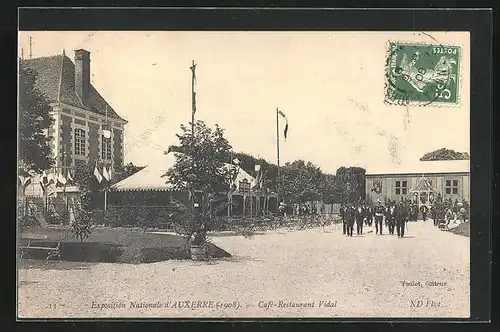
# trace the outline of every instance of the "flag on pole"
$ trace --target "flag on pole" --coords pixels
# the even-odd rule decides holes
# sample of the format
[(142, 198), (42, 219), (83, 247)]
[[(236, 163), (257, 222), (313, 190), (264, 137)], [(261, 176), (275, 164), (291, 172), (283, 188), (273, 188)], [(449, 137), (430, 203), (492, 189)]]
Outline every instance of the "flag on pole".
[(284, 137), (286, 142), (288, 131), (288, 120), (286, 116), (282, 111), (278, 111), (278, 112), (285, 120)]
[(73, 182), (74, 181), (71, 175), (70, 171), (68, 171), (67, 177), (68, 181)]
[[(262, 180), (261, 181), (262, 176), (262, 172), (260, 172), (260, 164), (259, 166), (258, 164), (259, 168), (257, 171), (256, 169), (257, 174), (255, 178), (253, 179), (252, 184), (252, 189), (259, 189), (262, 187), (260, 187)], [(257, 169), (257, 167), (255, 168)]]
[(110, 180), (111, 180), (113, 175), (112, 174), (112, 166), (110, 166), (109, 169), (108, 173), (109, 179)]
[(192, 72), (192, 108), (193, 116), (196, 112), (196, 91), (195, 87), (196, 83), (196, 76), (195, 72), (196, 68), (196, 65), (193, 59), (193, 63), (191, 67), (190, 68)]
[(110, 179), (110, 178), (107, 170), (105, 166), (103, 166), (103, 176), (108, 182)]
[(97, 165), (96, 165), (94, 170), (94, 174), (98, 182), (101, 183), (102, 179), (103, 179), (97, 167)]

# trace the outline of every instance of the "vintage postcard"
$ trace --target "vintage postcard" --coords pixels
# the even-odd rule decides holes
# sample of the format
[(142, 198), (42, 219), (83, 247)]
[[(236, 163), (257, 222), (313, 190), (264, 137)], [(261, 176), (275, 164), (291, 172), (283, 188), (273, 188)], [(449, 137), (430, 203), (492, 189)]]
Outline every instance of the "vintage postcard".
[(298, 31), (277, 32), (85, 31), (20, 31), (19, 36), (18, 245), (17, 312), (19, 318), (470, 318), (470, 37), (468, 32)]

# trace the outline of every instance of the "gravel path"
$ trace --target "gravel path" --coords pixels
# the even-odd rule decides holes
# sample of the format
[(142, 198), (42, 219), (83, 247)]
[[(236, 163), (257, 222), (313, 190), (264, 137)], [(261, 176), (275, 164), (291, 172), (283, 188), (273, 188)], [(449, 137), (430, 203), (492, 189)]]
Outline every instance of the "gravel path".
[(365, 228), (365, 235), (346, 238), (338, 228), (291, 231), (279, 230), (256, 236), (250, 239), (239, 236), (214, 237), (213, 242), (234, 256), (230, 258), (208, 263), (186, 261), (170, 261), (137, 265), (102, 263), (94, 264), (63, 262), (23, 262), (19, 272), (19, 317), (232, 317), (468, 317), (470, 296), (469, 275), (469, 238), (438, 230), (429, 222), (409, 223), (407, 237), (401, 239), (394, 236), (374, 234), (373, 228)]

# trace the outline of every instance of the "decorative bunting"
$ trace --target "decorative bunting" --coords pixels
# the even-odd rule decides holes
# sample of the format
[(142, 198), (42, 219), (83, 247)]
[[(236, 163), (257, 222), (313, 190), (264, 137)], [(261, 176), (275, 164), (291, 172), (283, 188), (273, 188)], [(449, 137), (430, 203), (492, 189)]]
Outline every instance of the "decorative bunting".
[(103, 166), (103, 171), (102, 171), (103, 173), (102, 174), (104, 178), (108, 181), (110, 180), (110, 178), (107, 170), (105, 166)]
[(94, 170), (94, 174), (98, 182), (101, 183), (103, 179), (97, 167), (97, 164)]

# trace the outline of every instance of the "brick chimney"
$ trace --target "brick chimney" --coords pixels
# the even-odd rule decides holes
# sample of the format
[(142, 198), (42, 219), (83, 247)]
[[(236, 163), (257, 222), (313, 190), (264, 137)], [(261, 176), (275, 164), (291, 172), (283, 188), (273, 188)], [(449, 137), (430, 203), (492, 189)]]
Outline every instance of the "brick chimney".
[(80, 98), (84, 106), (89, 106), (90, 84), (90, 52), (83, 49), (79, 49), (75, 51), (75, 88), (76, 92)]

